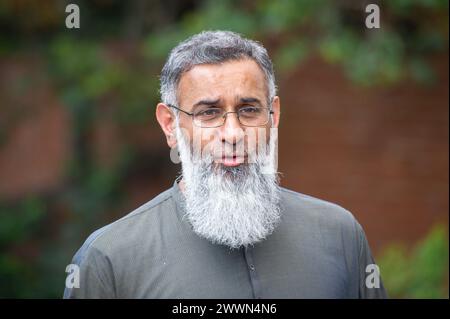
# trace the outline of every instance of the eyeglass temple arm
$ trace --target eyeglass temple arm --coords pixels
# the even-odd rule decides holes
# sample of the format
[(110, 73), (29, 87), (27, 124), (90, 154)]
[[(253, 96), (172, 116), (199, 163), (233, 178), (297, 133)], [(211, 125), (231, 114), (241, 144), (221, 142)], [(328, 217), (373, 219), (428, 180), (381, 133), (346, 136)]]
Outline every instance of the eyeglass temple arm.
[(180, 108), (170, 104), (167, 104), (167, 106), (174, 108), (188, 115), (192, 116), (195, 114), (186, 111)]

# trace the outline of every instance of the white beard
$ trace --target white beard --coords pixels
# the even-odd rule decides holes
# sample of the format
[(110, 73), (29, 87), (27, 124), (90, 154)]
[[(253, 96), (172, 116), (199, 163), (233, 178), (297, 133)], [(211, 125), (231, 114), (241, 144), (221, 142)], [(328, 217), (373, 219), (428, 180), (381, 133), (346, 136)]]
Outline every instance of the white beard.
[(268, 154), (254, 154), (254, 163), (245, 163), (235, 167), (227, 167), (221, 164), (214, 163), (211, 156), (195, 156), (190, 144), (176, 123), (176, 133), (180, 157), (182, 164), (182, 173), (185, 189), (186, 209), (184, 217), (188, 220), (196, 234), (216, 244), (220, 244), (235, 248), (252, 245), (265, 239), (273, 232), (280, 220), (280, 190), (276, 168), (276, 137), (270, 135), (269, 150)]

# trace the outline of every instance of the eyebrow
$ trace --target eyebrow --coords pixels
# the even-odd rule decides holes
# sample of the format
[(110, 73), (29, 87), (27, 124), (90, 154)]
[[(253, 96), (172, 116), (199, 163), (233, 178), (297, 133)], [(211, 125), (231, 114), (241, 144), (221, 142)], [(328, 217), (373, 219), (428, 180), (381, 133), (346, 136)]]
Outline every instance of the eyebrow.
[[(197, 102), (193, 105), (192, 109), (194, 109), (199, 106), (212, 106), (217, 105), (220, 101), (220, 99), (210, 100), (212, 99), (205, 99)], [(240, 103), (257, 103), (261, 105), (261, 101), (257, 98), (253, 97), (241, 97), (239, 100)]]
[(256, 103), (261, 104), (261, 102), (258, 98), (250, 97), (243, 97), (238, 100), (242, 103)]
[(211, 100), (205, 99), (206, 100), (201, 100), (197, 102), (193, 105), (193, 108), (203, 105), (210, 106), (218, 104), (220, 101), (220, 99)]

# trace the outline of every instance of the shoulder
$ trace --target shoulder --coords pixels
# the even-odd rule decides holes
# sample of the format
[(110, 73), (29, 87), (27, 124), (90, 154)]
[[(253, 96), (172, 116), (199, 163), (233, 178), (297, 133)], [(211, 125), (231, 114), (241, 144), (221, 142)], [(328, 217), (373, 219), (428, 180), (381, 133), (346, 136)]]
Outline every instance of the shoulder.
[(317, 221), (322, 221), (328, 224), (339, 224), (354, 227), (356, 222), (354, 215), (348, 210), (338, 204), (294, 191), (286, 188), (281, 188), (281, 194), (282, 204), (285, 208), (286, 212), (300, 218), (306, 218)]
[(337, 221), (346, 222), (354, 222), (355, 218), (351, 212), (338, 204), (334, 203), (318, 198), (308, 195), (296, 192), (292, 190), (285, 188), (281, 188), (281, 198), (285, 206), (290, 209), (293, 209), (298, 212), (302, 212), (304, 214), (313, 214), (313, 216), (330, 218)]
[(138, 242), (142, 240), (142, 234), (146, 234), (150, 236), (155, 236), (162, 218), (164, 218), (163, 213), (174, 209), (173, 205), (176, 205), (171, 200), (173, 195), (170, 188), (138, 208), (121, 218), (95, 231), (86, 239), (84, 243), (74, 256), (73, 262), (79, 265), (90, 255), (94, 254), (109, 255), (115, 251), (129, 248), (135, 246)]
[(283, 188), (281, 197), (282, 201), (283, 213), (286, 220), (285, 229), (291, 233), (297, 234), (291, 237), (301, 241), (300, 246), (305, 242), (309, 243), (317, 249), (321, 248), (321, 252), (325, 254), (330, 254), (338, 259), (343, 258), (347, 269), (350, 272), (355, 269), (356, 262), (358, 257), (361, 253), (362, 245), (364, 242), (364, 234), (360, 225), (352, 213), (338, 204)]

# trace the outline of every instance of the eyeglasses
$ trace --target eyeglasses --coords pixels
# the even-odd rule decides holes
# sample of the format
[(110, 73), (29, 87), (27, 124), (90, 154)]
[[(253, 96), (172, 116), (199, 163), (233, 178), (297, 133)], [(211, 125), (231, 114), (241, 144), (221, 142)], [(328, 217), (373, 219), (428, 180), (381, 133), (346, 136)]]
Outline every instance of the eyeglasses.
[(246, 106), (239, 108), (239, 110), (235, 112), (226, 112), (224, 109), (216, 107), (201, 107), (193, 112), (188, 112), (176, 106), (168, 104), (168, 106), (176, 109), (192, 117), (194, 125), (203, 128), (213, 128), (222, 126), (225, 122), (227, 115), (231, 113), (236, 113), (239, 123), (244, 126), (253, 127), (264, 126), (269, 122), (270, 115), (274, 113), (270, 108), (255, 106)]

